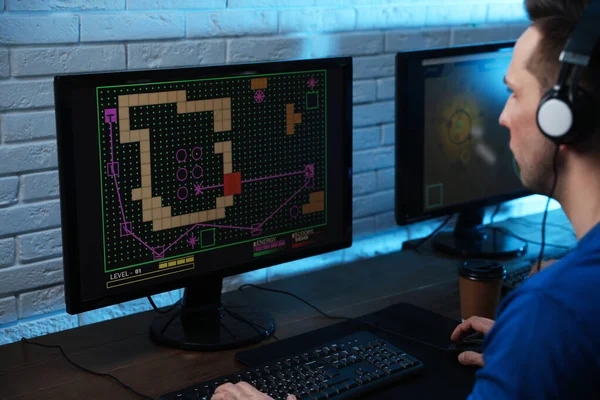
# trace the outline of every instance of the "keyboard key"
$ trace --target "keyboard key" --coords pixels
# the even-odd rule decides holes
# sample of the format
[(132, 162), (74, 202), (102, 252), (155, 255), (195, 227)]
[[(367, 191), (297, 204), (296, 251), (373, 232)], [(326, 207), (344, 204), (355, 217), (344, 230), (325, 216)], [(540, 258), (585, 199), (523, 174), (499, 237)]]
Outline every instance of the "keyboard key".
[(389, 366), (384, 368), (383, 370), (389, 374), (393, 374), (397, 372), (405, 369), (405, 367), (399, 364), (393, 364)]
[(344, 385), (346, 386), (348, 390), (350, 390), (358, 386), (358, 384), (354, 381), (349, 381)]
[(327, 387), (334, 386), (347, 381), (349, 380), (344, 376), (339, 376), (337, 377), (326, 380), (323, 382), (326, 386)]
[(340, 394), (348, 390), (348, 388), (345, 383), (341, 383), (335, 386), (337, 390)]

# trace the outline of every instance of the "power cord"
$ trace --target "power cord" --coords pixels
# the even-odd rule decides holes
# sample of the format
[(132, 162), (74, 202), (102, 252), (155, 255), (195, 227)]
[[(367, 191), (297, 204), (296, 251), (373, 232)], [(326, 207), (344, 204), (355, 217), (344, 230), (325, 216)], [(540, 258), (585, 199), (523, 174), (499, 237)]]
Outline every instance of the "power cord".
[[(248, 320), (236, 313), (232, 311), (226, 307), (223, 307), (224, 311), (228, 314), (233, 318), (250, 326), (257, 330), (260, 333), (257, 328), (261, 329), (262, 331), (267, 332), (268, 330), (264, 327), (254, 322)], [(167, 314), (174, 310), (181, 302), (181, 298), (167, 309), (166, 310), (158, 308), (150, 295), (147, 298), (152, 306), (155, 312), (162, 314)], [(272, 333), (270, 336), (276, 340), (280, 340)]]
[(445, 227), (453, 216), (453, 214), (450, 214), (434, 231), (427, 236), (423, 238), (417, 243), (413, 249), (414, 251), (418, 253), (418, 250), (420, 246), (421, 246)]
[(490, 221), (490, 225), (494, 223), (494, 220), (499, 211), (501, 207), (501, 204), (498, 204), (495, 208), (491, 216)]
[(128, 390), (138, 396), (142, 398), (151, 400), (155, 400), (153, 397), (140, 393), (111, 374), (105, 373), (96, 372), (79, 365), (70, 359), (63, 350), (62, 346), (58, 345), (47, 345), (32, 341), (25, 338), (21, 338), (21, 342), (31, 345), (37, 346), (45, 348), (54, 348), (59, 349), (65, 359), (71, 364), (77, 368), (85, 372), (95, 375), (112, 379), (124, 388)]
[[(226, 307), (224, 307), (224, 309), (231, 317), (252, 327), (258, 331), (256, 332), (262, 333), (256, 328), (260, 328), (263, 332), (268, 332), (267, 328), (266, 328), (261, 325), (254, 322), (248, 320), (236, 313), (232, 311)], [(269, 335), (274, 338), (277, 342), (279, 339), (273, 332)]]
[[(528, 239), (516, 234), (510, 230), (506, 228), (502, 227), (494, 227), (491, 229), (501, 232), (506, 235), (511, 236), (515, 238), (523, 241), (527, 243), (538, 245), (542, 246), (542, 242), (535, 241)], [(544, 243), (544, 246), (559, 248), (567, 250), (571, 250), (573, 246), (562, 245), (551, 243)]]
[(181, 303), (181, 299), (180, 299), (169, 307), (169, 308), (165, 310), (157, 307), (151, 296), (146, 297), (149, 301), (154, 310), (155, 311), (160, 314), (167, 314), (174, 310)]
[(409, 340), (413, 342), (447, 352), (448, 349), (420, 340), (412, 338), (412, 337), (393, 331), (363, 320), (359, 318), (354, 318), (342, 316), (333, 316), (326, 313), (317, 307), (300, 297), (290, 292), (274, 289), (265, 288), (252, 284), (244, 284), (237, 289), (241, 291), (248, 287), (263, 291), (282, 294), (293, 297), (313, 309), (326, 318), (332, 320), (339, 320), (357, 322), (387, 333)]

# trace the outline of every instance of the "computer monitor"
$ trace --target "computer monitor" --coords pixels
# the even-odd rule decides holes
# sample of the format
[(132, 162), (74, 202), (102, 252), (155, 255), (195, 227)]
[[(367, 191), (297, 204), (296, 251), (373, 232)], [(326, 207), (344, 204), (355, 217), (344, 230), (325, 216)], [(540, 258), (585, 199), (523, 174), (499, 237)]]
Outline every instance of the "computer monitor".
[(71, 314), (185, 287), (181, 304), (170, 314), (154, 319), (150, 331), (153, 340), (190, 350), (234, 348), (260, 340), (274, 332), (274, 322), (266, 312), (223, 309), (221, 301), (222, 278), (351, 246), (352, 236), (352, 62), (351, 57), (281, 62), (59, 76), (54, 79), (61, 202), (66, 307)]
[(499, 117), (509, 96), (503, 80), (511, 59), (514, 42), (497, 43), (405, 52), (396, 55), (396, 217), (398, 224), (403, 225), (430, 218), (460, 213), (453, 231), (442, 232), (433, 238), (433, 246), (438, 250), (464, 257), (503, 257), (518, 256), (526, 250), (526, 243), (499, 230), (486, 228), (483, 224), (485, 207), (529, 194), (521, 184), (518, 166), (509, 147), (509, 131), (499, 124)]

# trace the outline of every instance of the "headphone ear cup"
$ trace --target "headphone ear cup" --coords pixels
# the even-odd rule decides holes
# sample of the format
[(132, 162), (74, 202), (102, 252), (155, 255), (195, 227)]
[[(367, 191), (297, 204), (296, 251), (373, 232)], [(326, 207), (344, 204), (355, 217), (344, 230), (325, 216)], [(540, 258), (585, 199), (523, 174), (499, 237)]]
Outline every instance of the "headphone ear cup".
[(569, 136), (572, 134), (572, 130), (575, 118), (572, 107), (565, 95), (551, 88), (542, 98), (538, 107), (537, 114), (537, 124), (542, 134), (557, 144), (561, 144), (569, 140)]

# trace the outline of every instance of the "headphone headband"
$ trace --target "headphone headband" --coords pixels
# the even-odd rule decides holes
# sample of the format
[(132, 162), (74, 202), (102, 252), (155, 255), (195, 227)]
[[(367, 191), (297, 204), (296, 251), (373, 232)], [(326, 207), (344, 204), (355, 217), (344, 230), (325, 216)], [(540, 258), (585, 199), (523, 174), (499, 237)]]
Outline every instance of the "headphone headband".
[(559, 57), (559, 62), (587, 67), (596, 44), (600, 38), (600, 29), (597, 27), (600, 20), (600, 0), (592, 0), (579, 20)]

